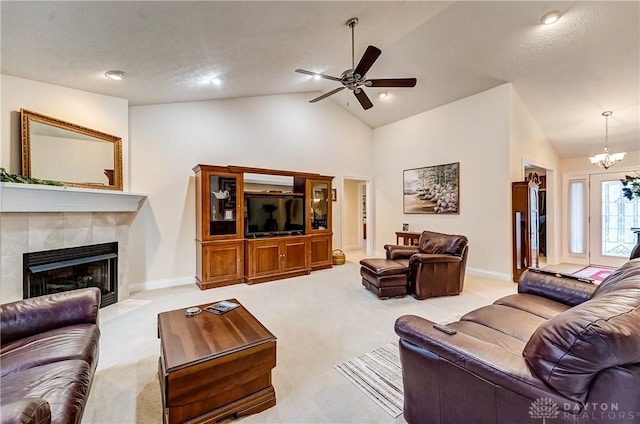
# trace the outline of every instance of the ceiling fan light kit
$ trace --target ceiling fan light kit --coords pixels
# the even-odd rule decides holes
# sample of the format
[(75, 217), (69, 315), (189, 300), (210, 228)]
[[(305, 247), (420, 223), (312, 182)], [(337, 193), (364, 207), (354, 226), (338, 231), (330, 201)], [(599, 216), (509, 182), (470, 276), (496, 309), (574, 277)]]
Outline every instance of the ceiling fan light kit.
[(115, 70), (110, 70), (105, 73), (105, 77), (109, 79), (119, 81), (123, 79), (124, 77), (124, 73), (123, 71)]
[(369, 44), (358, 64), (355, 67), (355, 52), (354, 29), (358, 22), (358, 18), (355, 17), (348, 20), (345, 24), (351, 28), (352, 36), (352, 68), (346, 70), (338, 77), (313, 72), (301, 69), (296, 69), (295, 72), (319, 78), (340, 82), (343, 86), (310, 100), (310, 103), (314, 103), (339, 92), (346, 88), (352, 91), (362, 107), (366, 110), (372, 108), (373, 104), (364, 91), (363, 87), (381, 88), (402, 87), (414, 87), (417, 82), (416, 78), (367, 79), (366, 74), (381, 54), (381, 50)]

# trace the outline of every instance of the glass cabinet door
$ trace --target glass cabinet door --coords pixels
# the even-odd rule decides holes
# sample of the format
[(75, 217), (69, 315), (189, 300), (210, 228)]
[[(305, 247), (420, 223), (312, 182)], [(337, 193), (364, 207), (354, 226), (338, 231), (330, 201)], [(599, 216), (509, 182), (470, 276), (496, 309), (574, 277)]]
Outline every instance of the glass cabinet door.
[(237, 177), (233, 176), (225, 176), (209, 175), (210, 200), (209, 209), (210, 219), (209, 236), (233, 235), (237, 233), (237, 218), (236, 213), (237, 191)]
[(314, 182), (311, 183), (311, 228), (314, 230), (324, 230), (328, 228), (328, 211), (330, 198), (329, 197), (329, 185), (325, 182)]

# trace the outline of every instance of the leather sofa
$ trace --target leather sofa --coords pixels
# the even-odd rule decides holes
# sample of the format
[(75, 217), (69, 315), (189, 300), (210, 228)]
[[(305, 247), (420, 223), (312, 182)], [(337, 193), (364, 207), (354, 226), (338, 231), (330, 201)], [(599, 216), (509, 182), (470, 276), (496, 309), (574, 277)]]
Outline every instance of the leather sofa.
[(408, 290), (415, 298), (420, 300), (436, 296), (455, 295), (460, 294), (463, 290), (468, 252), (468, 238), (461, 235), (453, 235), (429, 231), (423, 231), (419, 238), (418, 246), (396, 245), (385, 245), (386, 259), (400, 263), (408, 269)]
[(416, 316), (403, 316), (396, 321), (395, 330), (400, 339), (400, 354), (404, 384), (404, 418), (410, 423), (454, 424), (463, 423), (489, 423), (530, 424), (538, 422), (556, 423), (640, 423), (640, 258), (627, 263), (598, 285), (586, 283), (574, 278), (529, 270), (524, 272), (519, 281), (518, 293), (499, 299), (491, 305), (472, 311), (446, 327), (455, 329), (457, 334), (449, 335), (433, 327), (432, 322)]
[(0, 305), (0, 423), (80, 423), (98, 361), (100, 332), (98, 326), (98, 313), (100, 302), (100, 290), (96, 288), (87, 288), (32, 298)]

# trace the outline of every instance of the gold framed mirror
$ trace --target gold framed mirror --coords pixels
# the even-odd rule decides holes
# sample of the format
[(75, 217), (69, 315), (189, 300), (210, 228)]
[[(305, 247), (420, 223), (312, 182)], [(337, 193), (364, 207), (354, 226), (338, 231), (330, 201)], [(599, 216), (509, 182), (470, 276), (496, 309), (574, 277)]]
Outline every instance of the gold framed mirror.
[(100, 189), (123, 190), (122, 159), (122, 138), (26, 110), (21, 108), (22, 175), (28, 178), (35, 178), (60, 182), (68, 186)]

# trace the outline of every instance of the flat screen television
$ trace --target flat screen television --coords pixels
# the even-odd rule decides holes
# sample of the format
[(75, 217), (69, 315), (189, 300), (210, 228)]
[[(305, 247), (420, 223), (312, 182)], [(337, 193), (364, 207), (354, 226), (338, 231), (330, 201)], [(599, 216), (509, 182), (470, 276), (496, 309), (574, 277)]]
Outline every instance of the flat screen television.
[(274, 235), (295, 234), (304, 234), (304, 204), (303, 197), (290, 194), (245, 194), (245, 201), (246, 210), (245, 237), (253, 237)]

